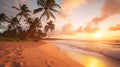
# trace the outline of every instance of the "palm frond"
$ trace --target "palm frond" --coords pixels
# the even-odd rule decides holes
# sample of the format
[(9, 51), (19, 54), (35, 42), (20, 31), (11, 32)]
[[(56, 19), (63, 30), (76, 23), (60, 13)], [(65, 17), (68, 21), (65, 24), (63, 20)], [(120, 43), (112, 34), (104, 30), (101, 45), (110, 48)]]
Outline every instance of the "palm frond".
[(46, 0), (41, 0), (41, 1), (44, 5), (45, 7), (46, 3)]
[(50, 10), (49, 12), (50, 16), (55, 19), (56, 19), (52, 12)]
[(27, 18), (31, 15), (29, 14), (23, 14), (24, 17)]
[(45, 10), (40, 17), (40, 20), (44, 15), (45, 17), (45, 15), (47, 11)]
[(30, 10), (26, 10), (26, 12), (32, 12)]
[(54, 4), (54, 7), (56, 7), (56, 6), (60, 8), (62, 7), (58, 4)]
[(61, 13), (57, 10), (52, 8), (49, 10), (53, 10), (51, 11), (56, 12), (60, 14)]
[(43, 14), (40, 16), (46, 16), (48, 20), (50, 17), (50, 15), (48, 11), (46, 9)]
[(46, 4), (50, 6), (51, 5), (55, 4), (55, 0), (46, 0)]
[(21, 12), (17, 14), (16, 17), (19, 16), (23, 15), (22, 14), (22, 12)]
[(20, 9), (14, 6), (12, 8), (16, 9), (16, 10), (20, 11)]
[(22, 6), (19, 2), (19, 6), (22, 11)]
[(45, 0), (37, 0), (37, 5), (40, 6), (45, 6)]
[(36, 9), (32, 12), (35, 14), (43, 10), (43, 8), (39, 8), (37, 9)]

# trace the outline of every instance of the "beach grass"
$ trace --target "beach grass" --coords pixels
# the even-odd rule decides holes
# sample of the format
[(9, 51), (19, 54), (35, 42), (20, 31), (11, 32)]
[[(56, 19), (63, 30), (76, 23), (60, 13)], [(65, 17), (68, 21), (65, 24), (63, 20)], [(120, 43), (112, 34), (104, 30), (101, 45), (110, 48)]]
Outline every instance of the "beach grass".
[(0, 36), (0, 41), (8, 41), (15, 42), (28, 41), (35, 41), (37, 39), (29, 38), (25, 39), (21, 39), (17, 37), (12, 37)]
[(16, 37), (10, 37), (0, 36), (0, 41), (22, 41), (22, 40)]

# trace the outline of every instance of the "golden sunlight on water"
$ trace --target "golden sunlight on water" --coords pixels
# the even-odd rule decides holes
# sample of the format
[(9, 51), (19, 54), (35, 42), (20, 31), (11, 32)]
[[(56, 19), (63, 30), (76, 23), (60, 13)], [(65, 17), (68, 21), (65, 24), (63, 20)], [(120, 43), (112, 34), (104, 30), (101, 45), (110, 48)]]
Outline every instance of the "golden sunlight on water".
[(84, 55), (84, 53), (80, 53), (72, 51), (68, 51), (70, 50), (67, 51), (68, 50), (64, 50), (68, 52), (66, 52), (67, 55), (71, 57), (71, 58), (75, 60), (81, 64), (82, 64), (86, 67), (113, 67), (111, 64), (113, 63), (109, 64), (109, 61), (105, 61), (105, 58), (102, 58), (101, 56), (101, 58), (93, 56), (89, 56), (91, 55), (85, 53)]
[(105, 64), (94, 57), (87, 57), (84, 63), (86, 64), (86, 67), (106, 67)]

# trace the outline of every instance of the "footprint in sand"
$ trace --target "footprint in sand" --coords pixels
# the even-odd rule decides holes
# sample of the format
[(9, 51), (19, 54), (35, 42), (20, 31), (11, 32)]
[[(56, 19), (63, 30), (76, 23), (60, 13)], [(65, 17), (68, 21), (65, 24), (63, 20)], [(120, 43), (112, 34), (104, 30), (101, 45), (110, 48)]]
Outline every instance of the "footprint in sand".
[(23, 63), (18, 62), (14, 61), (12, 62), (10, 62), (6, 63), (4, 67), (23, 67)]
[(48, 66), (49, 67), (54, 67), (52, 63), (54, 62), (46, 60), (45, 62)]

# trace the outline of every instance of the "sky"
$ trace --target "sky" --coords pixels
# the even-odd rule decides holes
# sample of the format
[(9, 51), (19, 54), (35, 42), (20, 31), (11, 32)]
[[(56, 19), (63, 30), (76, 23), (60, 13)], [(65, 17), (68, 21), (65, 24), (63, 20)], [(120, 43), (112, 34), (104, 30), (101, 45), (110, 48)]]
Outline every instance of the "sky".
[[(120, 0), (56, 0), (56, 4), (57, 3), (61, 6), (60, 13), (61, 14), (55, 14), (56, 16), (56, 20), (54, 21), (56, 26), (56, 28), (54, 32), (53, 33), (49, 33), (49, 35), (51, 35), (55, 37), (67, 38), (88, 39), (120, 39)], [(30, 10), (32, 10), (38, 7), (36, 3), (36, 0), (0, 0), (0, 12), (3, 12), (10, 16), (17, 14), (15, 13), (16, 11), (10, 8), (13, 6), (18, 6), (18, 4), (19, 2), (25, 4), (27, 4), (29, 6)], [(3, 24), (0, 28), (6, 28), (5, 26), (7, 25)], [(34, 16), (40, 16), (40, 14), (38, 14)], [(46, 24), (46, 22), (43, 22), (43, 24)], [(99, 38), (97, 37), (98, 35), (99, 37)], [(45, 20), (44, 18), (43, 20)], [(95, 35), (97, 36), (94, 36)]]

